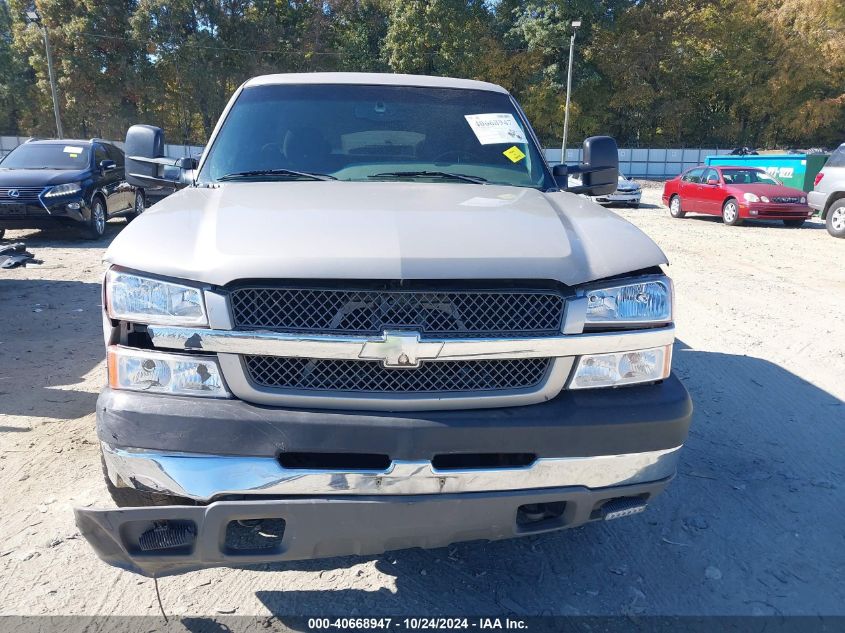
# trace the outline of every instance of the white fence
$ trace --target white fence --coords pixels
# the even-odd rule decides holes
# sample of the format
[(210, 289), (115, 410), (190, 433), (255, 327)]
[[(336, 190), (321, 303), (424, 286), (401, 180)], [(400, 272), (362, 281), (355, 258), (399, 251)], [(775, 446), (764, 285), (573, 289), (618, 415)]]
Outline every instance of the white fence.
[[(172, 144), (165, 144), (165, 155), (174, 158), (180, 158), (186, 156), (194, 156), (199, 157), (203, 149), (203, 146), (180, 145)], [(16, 147), (27, 140), (30, 137), (6, 136), (0, 136), (0, 159)], [(123, 141), (107, 141), (123, 149), (124, 145)]]
[[(620, 171), (629, 177), (661, 179), (674, 177), (686, 169), (704, 163), (706, 156), (729, 154), (729, 149), (706, 148), (690, 149), (641, 148), (633, 149), (619, 148), (619, 163)], [(177, 158), (187, 156), (200, 156), (203, 146), (167, 144), (164, 151), (168, 157)], [(28, 137), (0, 136), (0, 158), (25, 141)], [(546, 149), (545, 154), (548, 161), (552, 164), (560, 164), (561, 149)], [(582, 151), (580, 147), (576, 149), (567, 149), (567, 163), (573, 164), (580, 161)], [(123, 141), (113, 141), (115, 145), (123, 148)]]
[[(691, 149), (643, 148), (631, 149), (619, 148), (619, 167), (621, 172), (627, 176), (638, 178), (664, 179), (674, 177), (686, 169), (704, 163), (706, 156), (730, 154), (730, 149), (705, 148)], [(582, 150), (579, 146), (576, 150), (567, 148), (566, 161), (560, 161), (561, 149), (546, 149), (545, 154), (548, 161), (552, 164), (558, 164), (564, 162), (571, 164), (578, 163), (581, 159)]]

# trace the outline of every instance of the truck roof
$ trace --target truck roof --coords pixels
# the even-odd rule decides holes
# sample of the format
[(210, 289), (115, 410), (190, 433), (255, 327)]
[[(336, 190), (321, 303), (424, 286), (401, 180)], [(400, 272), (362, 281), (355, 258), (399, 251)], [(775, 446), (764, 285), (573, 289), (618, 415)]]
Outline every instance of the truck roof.
[(344, 84), (406, 86), (421, 87), (448, 88), (489, 91), (507, 94), (507, 90), (498, 85), (486, 82), (466, 79), (418, 75), (382, 73), (332, 72), (317, 72), (315, 73), (293, 73), (265, 75), (252, 78), (245, 83), (244, 87), (267, 85), (298, 84)]

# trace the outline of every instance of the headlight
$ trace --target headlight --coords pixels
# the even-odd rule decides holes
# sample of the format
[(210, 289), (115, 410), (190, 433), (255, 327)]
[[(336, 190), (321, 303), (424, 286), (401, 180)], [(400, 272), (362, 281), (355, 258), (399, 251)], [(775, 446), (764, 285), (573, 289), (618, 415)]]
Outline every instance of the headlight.
[(106, 273), (105, 290), (108, 313), (112, 319), (158, 324), (199, 325), (206, 325), (207, 321), (201, 289), (122, 272), (112, 269)]
[(759, 197), (755, 194), (751, 193), (744, 193), (743, 196), (744, 200), (748, 202), (758, 202), (760, 201)]
[(48, 190), (44, 195), (45, 198), (50, 198), (71, 195), (81, 192), (81, 187), (80, 183), (76, 182), (74, 183), (68, 183), (55, 186)]
[(217, 361), (212, 357), (169, 354), (111, 346), (108, 349), (108, 366), (109, 384), (110, 388), (166, 394), (224, 398), (230, 395), (223, 382)]
[(667, 378), (671, 370), (671, 344), (667, 346), (627, 352), (581, 356), (569, 386), (570, 389), (578, 389), (621, 386), (647, 382), (653, 382)]
[(760, 199), (763, 203), (769, 203), (770, 201), (770, 199), (769, 198), (765, 196), (761, 196)]
[(665, 276), (622, 285), (587, 289), (582, 291), (587, 300), (586, 325), (626, 325), (660, 323), (669, 323), (672, 319), (673, 290), (670, 280)]

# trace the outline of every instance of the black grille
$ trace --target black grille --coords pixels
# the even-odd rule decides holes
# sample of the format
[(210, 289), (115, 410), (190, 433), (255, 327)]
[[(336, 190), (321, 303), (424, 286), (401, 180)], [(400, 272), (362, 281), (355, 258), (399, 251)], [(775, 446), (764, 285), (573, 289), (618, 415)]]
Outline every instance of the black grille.
[(786, 197), (780, 196), (782, 197), (772, 197), (773, 202), (778, 203), (788, 203), (795, 204), (800, 202), (800, 197)]
[[(40, 203), (39, 196), (45, 187), (0, 187), (0, 203), (22, 203)], [(16, 192), (18, 195), (9, 195)]]
[(231, 301), (236, 327), (275, 329), (292, 332), (378, 335), (389, 328), (410, 328), (430, 337), (517, 336), (552, 336), (560, 333), (564, 301), (562, 296), (551, 291), (411, 291), (314, 289), (292, 288), (244, 288), (231, 291)]
[(244, 356), (250, 379), (259, 386), (295, 390), (367, 393), (446, 393), (503, 390), (535, 387), (543, 380), (550, 362), (548, 358), (459, 361), (440, 361), (422, 362), (417, 369), (387, 369), (380, 361), (303, 359), (267, 356)]

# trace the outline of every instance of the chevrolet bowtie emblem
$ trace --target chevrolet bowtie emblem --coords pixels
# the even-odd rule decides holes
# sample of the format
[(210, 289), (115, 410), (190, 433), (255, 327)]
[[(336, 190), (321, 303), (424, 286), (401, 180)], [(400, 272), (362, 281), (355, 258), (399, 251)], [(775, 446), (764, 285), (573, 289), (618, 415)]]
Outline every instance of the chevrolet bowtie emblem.
[(421, 360), (429, 360), (437, 358), (443, 346), (443, 342), (421, 342), (419, 333), (407, 331), (385, 331), (380, 339), (371, 340), (365, 343), (358, 357), (367, 360), (381, 360), (385, 367), (396, 368), (415, 368), (419, 366)]

